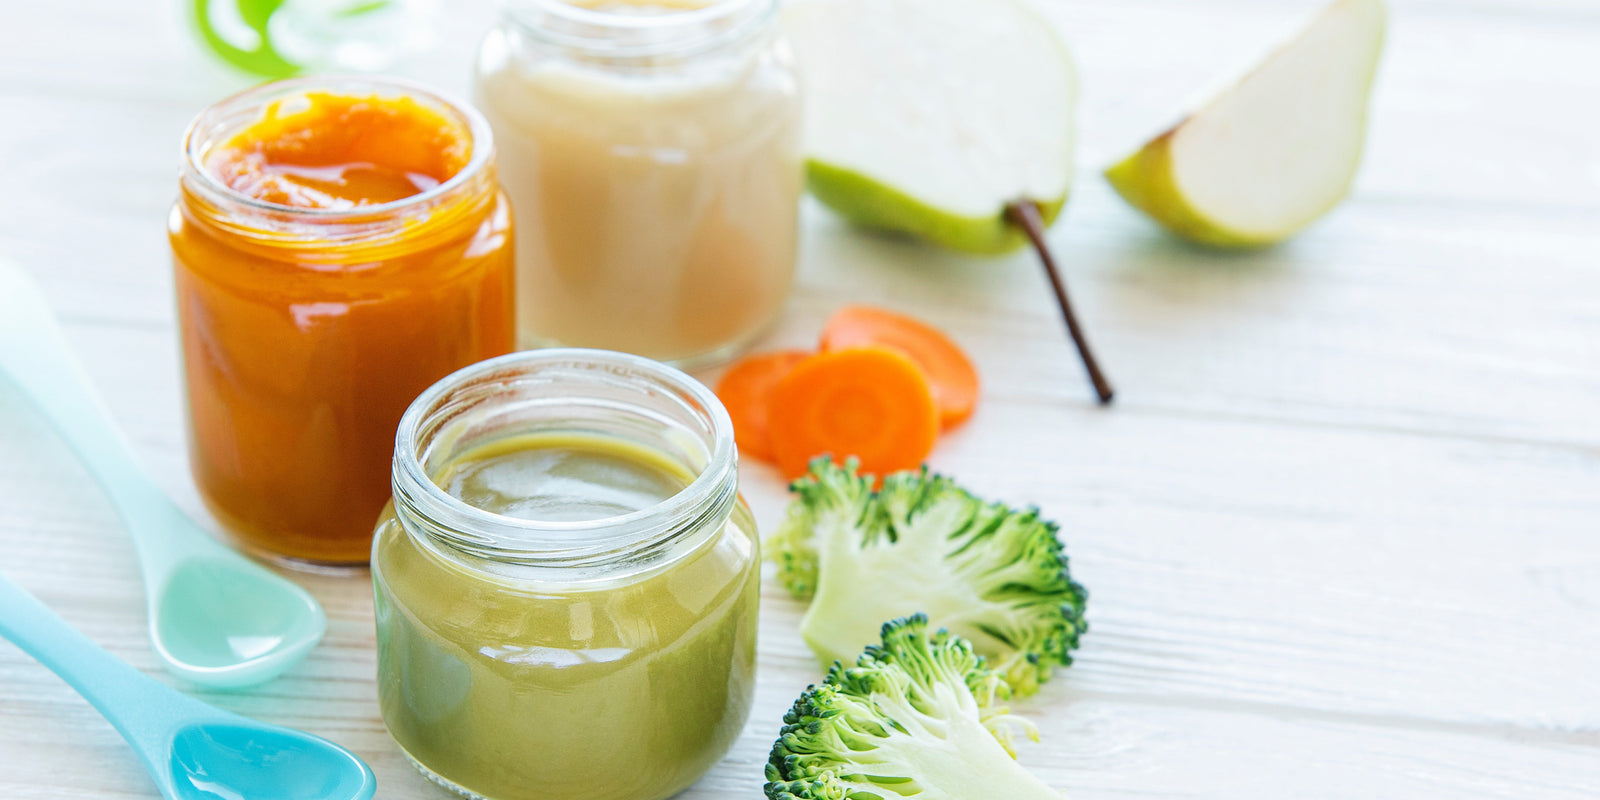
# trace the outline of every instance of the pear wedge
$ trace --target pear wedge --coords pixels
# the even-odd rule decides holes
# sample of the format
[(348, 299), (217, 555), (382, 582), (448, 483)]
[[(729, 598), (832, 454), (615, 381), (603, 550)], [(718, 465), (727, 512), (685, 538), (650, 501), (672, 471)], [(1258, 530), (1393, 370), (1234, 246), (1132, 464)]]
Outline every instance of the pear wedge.
[(1359, 166), (1365, 136), (1368, 102), (1385, 36), (1386, 14), (1383, 0), (1336, 0), (1305, 28), (1230, 87), (1211, 97), (1183, 120), (1107, 170), (1106, 178), (1123, 198), (1175, 234), (1200, 243), (1222, 247), (1252, 247), (1272, 244), (1290, 237), (1332, 209), (1347, 194)]
[(1024, 245), (1028, 239), (1006, 217), (1005, 206), (1020, 200), (1034, 203), (1047, 225), (1063, 208), (1073, 176), (1076, 76), (1070, 54), (1050, 23), (1018, 0), (800, 0), (784, 9), (783, 27), (796, 52), (806, 102), (805, 145), (808, 187), (813, 195), (847, 219), (863, 226), (905, 233), (954, 250), (983, 254), (1003, 253)]

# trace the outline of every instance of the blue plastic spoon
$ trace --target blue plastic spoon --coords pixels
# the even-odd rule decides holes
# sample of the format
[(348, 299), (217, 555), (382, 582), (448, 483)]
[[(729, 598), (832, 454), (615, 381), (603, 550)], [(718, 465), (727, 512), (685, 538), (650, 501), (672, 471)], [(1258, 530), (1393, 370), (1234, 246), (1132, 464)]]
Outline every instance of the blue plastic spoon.
[(272, 679), (298, 662), (323, 637), (326, 621), (320, 605), (298, 585), (238, 555), (205, 533), (145, 475), (93, 392), (89, 380), (73, 356), (39, 289), (23, 270), (0, 259), (0, 372), (23, 390), (77, 454), (108, 495), (134, 541), (146, 589), (150, 638), (165, 667), (180, 677), (213, 688), (239, 688)]
[(93, 643), (21, 588), (0, 576), (0, 633), (61, 677), (98, 710), (132, 747), (164, 796), (170, 800), (367, 800), (375, 794), (376, 780), (369, 767), (355, 755), (330, 742), (307, 733), (255, 721), (216, 708), (186, 696), (146, 676)]

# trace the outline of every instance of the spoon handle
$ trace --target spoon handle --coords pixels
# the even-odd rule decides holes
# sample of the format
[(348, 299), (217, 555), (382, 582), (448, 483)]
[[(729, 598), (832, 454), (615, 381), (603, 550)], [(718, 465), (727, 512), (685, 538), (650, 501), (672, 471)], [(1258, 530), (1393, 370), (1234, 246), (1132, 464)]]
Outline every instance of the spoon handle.
[[(106, 718), (151, 767), (152, 760), (166, 757), (158, 751), (182, 722), (197, 715), (218, 713), (150, 678), (101, 648), (35, 598), (5, 577), (0, 575), (0, 637), (8, 639), (64, 680)], [(159, 775), (162, 770), (152, 769), (152, 775)]]
[(0, 374), (10, 376), (63, 437), (107, 493), (141, 551), (141, 558), (148, 566), (151, 546), (168, 534), (154, 523), (179, 512), (164, 492), (147, 478), (95, 393), (89, 379), (73, 355), (45, 299), (32, 279), (19, 267), (0, 260)]

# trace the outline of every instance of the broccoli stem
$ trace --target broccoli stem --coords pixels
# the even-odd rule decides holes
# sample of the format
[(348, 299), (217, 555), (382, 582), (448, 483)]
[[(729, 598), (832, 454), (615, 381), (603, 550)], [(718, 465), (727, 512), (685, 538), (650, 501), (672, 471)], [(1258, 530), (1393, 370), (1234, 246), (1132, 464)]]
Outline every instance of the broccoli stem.
[[(1022, 767), (978, 719), (975, 707), (948, 720), (931, 720), (903, 701), (894, 702), (878, 695), (877, 700), (894, 720), (906, 728), (906, 733), (889, 737), (865, 758), (882, 764), (888, 773), (910, 777), (933, 797), (966, 798), (1003, 798), (1007, 800), (1062, 800), (1062, 793), (1049, 787)], [(969, 694), (962, 704), (974, 704)]]
[(991, 639), (982, 631), (961, 623), (975, 610), (991, 606), (966, 583), (953, 577), (941, 541), (928, 546), (868, 547), (863, 550), (855, 543), (860, 534), (852, 527), (834, 522), (816, 531), (821, 541), (820, 581), (800, 625), (801, 635), (825, 667), (837, 660), (850, 665), (865, 646), (878, 640), (882, 622), (920, 612), (957, 634), (985, 646)]

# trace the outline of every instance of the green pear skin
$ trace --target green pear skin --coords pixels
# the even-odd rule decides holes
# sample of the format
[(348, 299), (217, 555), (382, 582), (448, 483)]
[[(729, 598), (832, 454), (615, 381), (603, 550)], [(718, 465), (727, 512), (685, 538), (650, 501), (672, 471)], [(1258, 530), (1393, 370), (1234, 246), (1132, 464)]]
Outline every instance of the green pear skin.
[[(812, 195), (852, 223), (868, 228), (905, 234), (957, 251), (982, 255), (996, 255), (1011, 252), (1027, 244), (1027, 239), (1006, 217), (1002, 207), (992, 215), (976, 217), (956, 215), (922, 202), (889, 186), (855, 172), (812, 159), (806, 162), (807, 186)], [(1055, 199), (1035, 201), (1047, 225), (1058, 217), (1068, 197), (1064, 195)]]
[(1269, 246), (1288, 236), (1253, 236), (1228, 230), (1212, 221), (1185, 201), (1173, 178), (1170, 143), (1181, 123), (1149, 142), (1139, 150), (1104, 171), (1106, 179), (1126, 201), (1176, 235), (1194, 242), (1220, 248), (1247, 248)]

